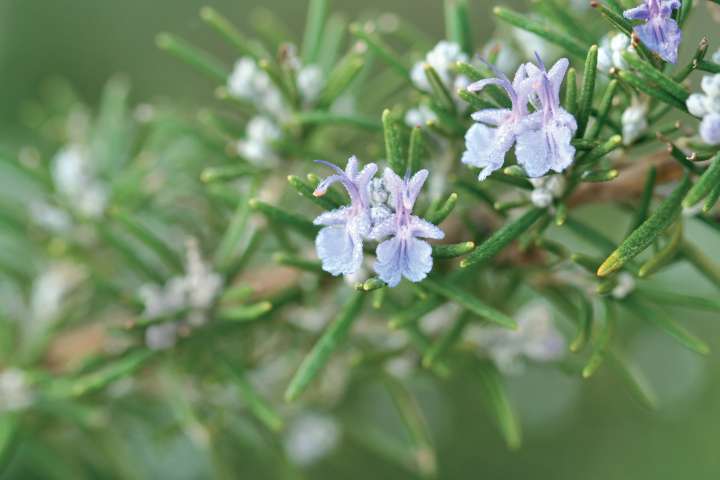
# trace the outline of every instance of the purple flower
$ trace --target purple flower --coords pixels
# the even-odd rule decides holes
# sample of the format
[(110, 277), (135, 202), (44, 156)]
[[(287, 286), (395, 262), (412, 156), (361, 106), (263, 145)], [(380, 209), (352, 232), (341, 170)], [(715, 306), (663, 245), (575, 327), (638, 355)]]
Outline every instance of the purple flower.
[(461, 160), (464, 163), (482, 169), (478, 177), (480, 181), (484, 180), (494, 171), (502, 167), (506, 153), (511, 149), (522, 128), (523, 123), (528, 115), (527, 107), (529, 91), (525, 65), (520, 65), (511, 84), (504, 74), (496, 70), (497, 77), (478, 81), (468, 86), (468, 91), (477, 92), (491, 84), (498, 85), (506, 91), (512, 103), (512, 109), (486, 109), (473, 113), (472, 118), (477, 122), (465, 134), (466, 148)]
[(368, 193), (368, 184), (377, 171), (377, 166), (373, 162), (367, 165), (359, 172), (357, 157), (351, 156), (344, 171), (331, 163), (320, 160), (316, 161), (333, 169), (336, 173), (323, 180), (314, 191), (314, 196), (322, 196), (333, 183), (340, 182), (348, 192), (352, 204), (321, 214), (314, 220), (314, 224), (326, 226), (321, 229), (316, 238), (316, 247), (318, 255), (322, 262), (322, 268), (333, 275), (348, 274), (355, 273), (361, 265), (363, 256), (362, 240), (368, 236), (372, 226), (370, 215)]
[(680, 0), (644, 0), (643, 5), (627, 10), (623, 13), (624, 17), (631, 20), (646, 20), (644, 24), (635, 26), (633, 30), (644, 44), (664, 60), (674, 64), (677, 60), (678, 51), (682, 33), (677, 23), (672, 17), (673, 10), (679, 9), (681, 4)]
[(569, 64), (566, 58), (558, 60), (550, 70), (546, 71), (541, 59), (537, 56), (538, 66), (529, 63), (524, 67), (532, 89), (530, 100), (537, 110), (524, 121), (522, 130), (518, 135), (515, 153), (519, 164), (523, 167), (529, 177), (539, 177), (551, 170), (560, 173), (574, 161), (575, 149), (570, 142), (578, 128), (575, 118), (560, 106), (559, 91)]
[(384, 185), (394, 202), (395, 213), (373, 228), (369, 236), (377, 241), (390, 237), (379, 244), (376, 251), (377, 259), (374, 267), (379, 277), (391, 287), (397, 286), (403, 276), (413, 282), (421, 281), (432, 268), (433, 263), (431, 246), (420, 238), (442, 239), (445, 233), (436, 226), (411, 214), (416, 199), (428, 175), (428, 170), (421, 170), (411, 178), (402, 179), (390, 169), (386, 168), (383, 175)]
[(720, 114), (716, 113), (710, 113), (705, 116), (700, 124), (699, 132), (701, 137), (704, 142), (710, 145), (716, 145), (720, 144)]

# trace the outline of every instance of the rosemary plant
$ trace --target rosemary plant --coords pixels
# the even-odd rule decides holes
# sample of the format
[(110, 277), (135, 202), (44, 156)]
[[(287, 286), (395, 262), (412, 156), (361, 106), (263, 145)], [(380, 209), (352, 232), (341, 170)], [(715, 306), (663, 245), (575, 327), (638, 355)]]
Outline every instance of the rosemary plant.
[[(2, 151), (0, 290), (0, 466), (18, 477), (90, 478), (99, 470), (111, 477), (146, 478), (163, 474), (132, 460), (144, 447), (124, 445), (135, 430), (162, 432), (180, 428), (211, 453), (210, 474), (225, 479), (255, 468), (269, 478), (294, 478), (333, 450), (342, 438), (418, 476), (431, 478), (443, 473), (432, 430), (413, 388), (413, 378), (428, 378), (439, 391), (454, 380), (477, 386), (489, 417), (509, 449), (522, 447), (522, 426), (506, 381), (534, 364), (589, 381), (605, 369), (645, 408), (659, 408), (654, 388), (625, 352), (625, 338), (642, 329), (656, 329), (696, 354), (708, 355), (711, 343), (683, 318), (685, 309), (720, 313), (718, 294), (697, 294), (695, 286), (665, 288), (679, 265), (694, 269), (717, 291), (720, 287), (718, 255), (687, 233), (689, 228), (720, 232), (720, 54), (709, 53), (713, 32), (693, 49), (683, 38), (683, 25), (699, 6), (690, 0), (606, 1), (583, 10), (561, 0), (538, 0), (523, 13), (501, 6), (492, 10), (501, 28), (487, 44), (477, 43), (466, 0), (445, 0), (446, 37), (437, 43), (403, 20), (388, 14), (349, 24), (323, 0), (310, 0), (303, 38), (293, 39), (280, 19), (264, 10), (253, 17), (257, 39), (237, 29), (231, 20), (207, 6), (199, 18), (236, 52), (225, 59), (168, 32), (157, 35), (157, 46), (206, 77), (218, 102), (191, 114), (163, 104), (129, 105), (127, 80), (110, 80), (96, 112), (82, 105), (68, 85), (53, 81), (46, 97), (26, 107), (24, 117), (33, 137)], [(405, 433), (402, 439), (342, 411), (355, 386), (365, 381), (381, 387)], [(68, 461), (59, 445), (68, 441), (98, 453)], [(590, 204), (610, 204), (610, 229)], [(230, 445), (251, 453), (251, 459), (238, 459)]]

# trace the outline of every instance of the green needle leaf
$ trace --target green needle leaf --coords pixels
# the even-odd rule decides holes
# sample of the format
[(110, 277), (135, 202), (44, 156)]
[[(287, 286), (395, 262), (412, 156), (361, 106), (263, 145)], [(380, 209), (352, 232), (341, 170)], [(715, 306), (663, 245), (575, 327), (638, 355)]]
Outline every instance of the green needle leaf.
[(152, 251), (172, 269), (176, 272), (182, 272), (184, 268), (183, 260), (164, 240), (140, 223), (127, 213), (119, 210), (114, 210), (111, 215), (131, 234), (140, 241)]
[(577, 119), (578, 127), (577, 136), (582, 137), (585, 131), (592, 107), (592, 102), (594, 95), (595, 82), (597, 71), (597, 67), (598, 45), (592, 45), (587, 53), (583, 75), (583, 83), (578, 102), (578, 110)]
[(521, 217), (513, 222), (507, 223), (482, 244), (475, 249), (472, 253), (461, 262), (460, 266), (463, 268), (490, 260), (521, 234), (526, 231), (536, 222), (546, 214), (546, 210), (535, 208), (530, 210)]
[(273, 255), (273, 259), (276, 263), (315, 273), (323, 273), (321, 262), (314, 260), (310, 260), (283, 252), (278, 252)]
[(611, 302), (605, 302), (605, 321), (603, 325), (598, 327), (593, 338), (593, 349), (589, 359), (582, 371), (582, 377), (588, 379), (595, 373), (602, 363), (609, 348), (610, 341), (614, 333), (616, 319)]
[(477, 315), (507, 328), (514, 329), (517, 327), (516, 322), (510, 317), (496, 309), (487, 305), (476, 297), (462, 289), (445, 281), (440, 282), (430, 278), (426, 278), (421, 284), (432, 292), (454, 302)]
[(422, 130), (418, 125), (411, 130), (409, 149), (408, 152), (408, 167), (411, 173), (414, 173), (418, 171), (422, 168), (423, 159), (425, 155), (425, 139)]
[(201, 180), (205, 183), (224, 182), (236, 180), (236, 179), (251, 176), (258, 175), (262, 172), (258, 168), (248, 164), (235, 164), (231, 165), (228, 165), (216, 167), (209, 167), (203, 170), (201, 174)]
[(211, 7), (203, 7), (200, 11), (200, 17), (239, 51), (241, 55), (246, 55), (257, 59), (270, 56), (264, 47), (258, 42), (247, 38), (238, 31), (232, 24), (232, 23)]
[(469, 15), (468, 0), (445, 0), (444, 4), (445, 8), (445, 12), (446, 34), (448, 39), (460, 45), (462, 51), (468, 55), (474, 54), (472, 34)]
[(634, 54), (626, 51), (622, 53), (625, 61), (643, 77), (670, 95), (682, 102), (685, 102), (689, 96), (689, 92), (683, 86), (648, 63), (644, 61)]
[(448, 88), (444, 83), (435, 69), (429, 64), (424, 64), (423, 69), (426, 77), (431, 87), (433, 94), (439, 105), (442, 105), (447, 111), (454, 112), (456, 108), (452, 95)]
[(644, 250), (673, 222), (680, 210), (681, 201), (691, 185), (687, 174), (680, 184), (645, 222), (628, 236), (620, 245), (603, 263), (598, 269), (597, 275), (602, 277), (621, 269), (628, 262)]
[(438, 296), (433, 295), (419, 302), (416, 302), (411, 306), (402, 310), (390, 318), (388, 323), (388, 327), (393, 330), (408, 326), (416, 323), (425, 315), (429, 313), (445, 303), (447, 302)]
[(714, 189), (720, 184), (720, 154), (717, 154), (710, 165), (690, 190), (683, 201), (683, 207), (688, 208), (692, 207), (697, 204), (702, 200)]
[(365, 65), (365, 59), (363, 55), (352, 52), (344, 57), (330, 73), (326, 84), (317, 102), (318, 108), (323, 109), (328, 107), (347, 90), (363, 69)]
[(586, 131), (585, 138), (593, 141), (600, 133), (607, 119), (617, 89), (618, 83), (618, 79), (612, 79), (608, 84), (601, 100), (595, 120)]
[(286, 211), (268, 204), (257, 199), (251, 199), (248, 204), (252, 209), (261, 213), (266, 217), (269, 222), (281, 225), (289, 226), (310, 239), (314, 239), (319, 229), (317, 226), (303, 217)]
[(517, 415), (512, 406), (501, 376), (496, 367), (488, 362), (484, 361), (478, 363), (476, 371), (485, 394), (485, 401), (508, 447), (513, 450), (519, 448), (522, 442), (522, 436), (520, 423)]
[(716, 312), (720, 312), (720, 299), (694, 296), (665, 290), (659, 290), (644, 286), (636, 290), (637, 295), (643, 298), (647, 298), (654, 303), (672, 306), (680, 306), (689, 308)]
[(317, 196), (313, 195), (314, 188), (308, 183), (293, 175), (291, 175), (287, 177), (288, 179), (288, 183), (303, 197), (309, 200), (326, 210), (332, 210), (338, 208), (340, 205), (333, 202), (327, 195)]
[(635, 298), (632, 294), (623, 301), (623, 305), (631, 311), (634, 315), (651, 323), (675, 339), (681, 344), (692, 351), (701, 354), (706, 355), (710, 353), (710, 349), (708, 345), (688, 331), (673, 319), (663, 310), (649, 310)]
[(284, 426), (283, 420), (277, 412), (272, 407), (257, 391), (247, 378), (245, 371), (232, 363), (226, 358), (222, 357), (222, 362), (226, 370), (232, 378), (234, 383), (237, 387), (247, 407), (256, 418), (269, 429), (274, 432), (278, 432), (282, 430)]
[(210, 54), (191, 45), (176, 36), (166, 33), (160, 33), (156, 39), (156, 43), (159, 48), (168, 52), (172, 55), (222, 84), (226, 83), (230, 73), (227, 67)]
[(683, 233), (682, 222), (677, 222), (668, 243), (652, 257), (640, 267), (638, 274), (639, 278), (645, 278), (656, 272), (671, 261), (676, 255), (682, 243)]
[(325, 25), (328, 16), (329, 6), (329, 0), (310, 0), (304, 38), (302, 43), (301, 54), (304, 64), (312, 64), (316, 62), (322, 44)]
[(268, 301), (263, 301), (255, 304), (224, 308), (220, 309), (217, 314), (218, 319), (225, 322), (243, 322), (255, 320), (272, 310), (273, 304)]
[(563, 32), (558, 31), (540, 22), (530, 19), (511, 10), (501, 7), (494, 7), (493, 12), (497, 17), (510, 24), (516, 27), (533, 33), (561, 47), (572, 55), (580, 57), (584, 57), (588, 47), (582, 40), (579, 40)]
[(563, 106), (571, 115), (576, 115), (578, 103), (577, 98), (577, 74), (574, 68), (570, 67), (567, 72), (565, 83), (566, 88)]
[(610, 368), (617, 372), (625, 383), (626, 383), (632, 394), (642, 405), (651, 410), (656, 410), (658, 402), (655, 392), (652, 389), (647, 379), (639, 369), (622, 357), (614, 349), (610, 349), (606, 355)]
[(437, 259), (448, 258), (453, 258), (470, 253), (475, 247), (474, 242), (471, 241), (454, 244), (440, 245), (432, 245), (432, 256)]
[(328, 125), (332, 126), (345, 125), (355, 127), (374, 132), (382, 130), (382, 125), (374, 119), (358, 115), (350, 114), (341, 114), (324, 111), (305, 111), (296, 113), (293, 118), (299, 125)]
[(603, 170), (593, 171), (589, 170), (582, 173), (580, 179), (584, 182), (605, 182), (610, 181), (618, 177), (619, 173), (618, 169), (611, 169), (607, 170)]
[(470, 320), (470, 315), (466, 310), (456, 320), (452, 327), (445, 332), (438, 341), (432, 344), (426, 351), (422, 359), (422, 363), (425, 368), (430, 368), (434, 366), (441, 357), (445, 355), (460, 339), (464, 329)]
[(350, 24), (350, 33), (366, 43), (369, 49), (376, 53), (379, 57), (386, 61), (398, 74), (409, 82), (410, 80), (410, 69), (400, 57), (395, 53), (379, 38), (375, 34), (365, 30), (359, 23)]
[(457, 202), (458, 198), (458, 193), (451, 193), (440, 208), (426, 215), (426, 220), (433, 224), (438, 225), (444, 221), (452, 212)]
[(335, 321), (329, 326), (303, 361), (291, 381), (285, 393), (285, 399), (289, 402), (296, 400), (306, 389), (324, 367), (332, 354), (346, 338), (351, 326), (360, 313), (365, 295), (361, 292), (355, 292), (345, 305)]
[(406, 166), (405, 164), (406, 156), (404, 153), (401, 127), (398, 121), (393, 115), (389, 109), (383, 110), (382, 119), (384, 134), (387, 160), (390, 168), (396, 173), (402, 177), (405, 173)]

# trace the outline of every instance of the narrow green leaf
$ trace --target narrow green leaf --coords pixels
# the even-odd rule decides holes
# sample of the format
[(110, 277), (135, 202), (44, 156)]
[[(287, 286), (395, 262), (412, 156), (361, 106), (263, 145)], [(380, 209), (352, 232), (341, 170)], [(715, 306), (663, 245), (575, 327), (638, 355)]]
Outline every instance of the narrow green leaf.
[(366, 43), (368, 48), (389, 64), (398, 74), (409, 82), (410, 80), (410, 69), (400, 57), (395, 53), (379, 38), (375, 34), (365, 30), (359, 23), (350, 24), (350, 33)]
[(301, 112), (297, 112), (293, 118), (298, 124), (305, 125), (328, 125), (332, 126), (345, 125), (355, 127), (374, 132), (382, 130), (382, 125), (374, 119), (358, 115), (350, 114), (340, 114), (332, 112), (322, 111), (305, 111)]
[(405, 164), (406, 157), (403, 152), (401, 128), (397, 120), (388, 109), (383, 111), (382, 118), (384, 133), (387, 161), (390, 168), (397, 174), (401, 176), (405, 174), (406, 165)]
[(246, 227), (250, 212), (249, 204), (244, 197), (239, 201), (227, 227), (221, 238), (214, 255), (214, 262), (219, 271), (225, 271), (233, 263), (241, 249), (243, 239), (246, 233)]
[(585, 295), (580, 292), (577, 296), (580, 300), (580, 317), (578, 323), (578, 330), (574, 338), (570, 343), (569, 348), (571, 352), (576, 353), (582, 350), (591, 337), (593, 325), (593, 309), (592, 304)]
[(426, 220), (433, 224), (438, 225), (444, 221), (452, 212), (454, 209), (458, 199), (458, 193), (451, 193), (445, 201), (439, 208), (432, 212), (426, 215)]
[(657, 174), (657, 170), (655, 166), (651, 166), (648, 171), (639, 205), (636, 211), (636, 214), (630, 227), (629, 233), (637, 229), (647, 218), (652, 200)]
[(59, 378), (53, 381), (46, 390), (47, 396), (54, 397), (56, 396), (61, 398), (82, 396), (102, 389), (108, 386), (117, 380), (128, 377), (145, 364), (149, 360), (154, 357), (155, 352), (143, 349), (138, 349), (125, 354), (120, 358), (110, 362), (95, 371), (81, 375), (75, 378)]
[(683, 207), (688, 208), (692, 207), (701, 201), (715, 188), (720, 184), (720, 154), (717, 154), (710, 165), (698, 180), (692, 187), (683, 201)]
[(469, 15), (468, 0), (445, 0), (444, 4), (445, 8), (445, 13), (446, 35), (448, 39), (458, 44), (464, 53), (471, 56), (474, 52), (472, 34)]
[(485, 393), (485, 401), (508, 447), (513, 450), (519, 448), (522, 442), (522, 436), (520, 423), (517, 415), (512, 406), (501, 376), (496, 367), (489, 362), (479, 362), (475, 370)]
[(578, 101), (578, 112), (576, 117), (578, 125), (577, 136), (582, 137), (585, 131), (592, 107), (592, 102), (594, 95), (595, 82), (597, 71), (597, 67), (598, 45), (592, 45), (587, 52), (583, 74), (583, 82), (582, 87)]
[(552, 28), (537, 21), (530, 19), (511, 10), (501, 7), (494, 7), (493, 12), (497, 17), (510, 24), (516, 27), (533, 33), (544, 39), (561, 47), (569, 53), (579, 57), (584, 57), (588, 47), (584, 42), (573, 37), (564, 32), (557, 31)]
[(653, 288), (642, 286), (636, 290), (637, 295), (646, 298), (654, 303), (670, 306), (679, 307), (685, 307), (689, 308), (716, 312), (720, 312), (720, 299), (703, 297), (684, 294), (666, 290), (658, 290)]
[(586, 166), (594, 163), (598, 161), (608, 154), (622, 145), (622, 135), (612, 135), (609, 139), (581, 157), (576, 164)]
[(232, 378), (234, 383), (237, 387), (247, 407), (256, 418), (269, 429), (274, 432), (278, 432), (282, 430), (284, 426), (283, 418), (275, 411), (268, 401), (266, 401), (249, 381), (244, 370), (231, 362), (226, 358), (222, 356), (222, 364), (224, 364), (225, 369)]
[(720, 266), (703, 253), (698, 247), (687, 241), (683, 241), (681, 248), (682, 255), (690, 262), (691, 262), (696, 269), (717, 286), (720, 287)]
[[(720, 181), (716, 185), (710, 192), (706, 198), (703, 208), (703, 213), (709, 213), (713, 208), (717, 202), (720, 197)], [(719, 161), (715, 163), (720, 163)]]
[(618, 79), (611, 79), (606, 88), (600, 103), (594, 122), (590, 124), (590, 125), (586, 131), (585, 138), (593, 140), (597, 138), (603, 127), (607, 119), (617, 89), (618, 83)]
[(706, 54), (709, 44), (707, 37), (703, 37), (700, 41), (696, 50), (693, 56), (685, 67), (684, 67), (672, 78), (677, 82), (683, 82), (694, 70), (698, 68), (699, 62), (703, 60)]
[(626, 263), (647, 248), (674, 220), (680, 211), (681, 201), (691, 185), (687, 174), (680, 184), (645, 222), (628, 236), (620, 245), (603, 263), (598, 269), (597, 275), (601, 277), (619, 270)]
[(408, 326), (408, 325), (417, 323), (423, 316), (429, 313), (445, 303), (445, 300), (435, 295), (431, 295), (426, 299), (419, 302), (416, 302), (411, 306), (402, 310), (398, 313), (393, 315), (389, 320), (388, 327), (393, 330)]
[(99, 233), (106, 243), (123, 256), (126, 262), (136, 271), (149, 279), (154, 283), (159, 284), (164, 284), (165, 280), (165, 276), (152, 265), (148, 263), (138, 255), (132, 245), (119, 235), (105, 225), (97, 223), (96, 227)]
[(512, 318), (496, 309), (486, 304), (473, 295), (462, 289), (452, 284), (445, 281), (436, 281), (435, 279), (427, 278), (423, 281), (422, 285), (432, 292), (454, 302), (477, 315), (482, 317), (490, 321), (511, 329), (515, 329), (517, 327), (516, 323)]
[(261, 213), (266, 217), (269, 222), (282, 225), (288, 226), (307, 237), (313, 239), (316, 235), (319, 229), (317, 226), (305, 218), (278, 208), (256, 199), (251, 199), (248, 204), (252, 209)]
[(581, 181), (586, 182), (605, 182), (610, 181), (618, 177), (619, 173), (618, 169), (609, 169), (607, 170), (595, 170), (597, 171), (590, 170), (583, 172), (580, 177)]
[(693, 5), (693, 0), (683, 0), (681, 3), (680, 8), (677, 14), (677, 22), (680, 27), (684, 25), (692, 9)]
[(460, 339), (465, 328), (470, 320), (468, 312), (464, 312), (456, 320), (452, 327), (447, 330), (440, 338), (440, 339), (431, 345), (424, 354), (422, 358), (422, 363), (425, 368), (429, 368), (436, 364), (437, 360), (446, 354)]
[(331, 72), (317, 102), (318, 108), (322, 109), (327, 108), (332, 105), (334, 101), (344, 93), (358, 76), (365, 65), (365, 60), (364, 56), (350, 51), (335, 67)]
[(365, 295), (356, 291), (343, 308), (336, 319), (325, 331), (301, 364), (291, 381), (285, 393), (285, 397), (288, 402), (295, 400), (302, 394), (324, 367), (332, 354), (346, 338), (351, 326), (360, 313)]
[(710, 350), (709, 346), (703, 341), (695, 336), (674, 320), (663, 310), (649, 310), (632, 295), (623, 300), (623, 305), (638, 317), (651, 323), (675, 339), (681, 344), (694, 352), (705, 355), (709, 354)]
[(555, 0), (543, 0), (534, 2), (535, 5), (545, 17), (554, 22), (557, 27), (563, 30), (567, 30), (574, 37), (581, 40), (587, 44), (591, 44), (595, 42), (596, 38), (583, 22), (579, 20), (572, 15), (573, 9), (568, 9), (565, 4), (560, 4)]
[(238, 178), (257, 175), (261, 174), (262, 171), (256, 167), (249, 164), (242, 163), (215, 167), (208, 167), (201, 172), (201, 179), (204, 183), (225, 182), (234, 180)]
[(410, 173), (414, 173), (418, 171), (422, 168), (423, 160), (425, 153), (425, 140), (421, 127), (417, 126), (412, 129), (410, 137), (410, 142), (408, 152), (408, 166)]
[(310, 0), (301, 51), (302, 59), (304, 64), (312, 64), (316, 62), (318, 54), (322, 44), (324, 29), (328, 14), (329, 8), (329, 0)]
[(652, 257), (641, 266), (638, 275), (641, 278), (645, 278), (656, 272), (671, 261), (676, 255), (681, 245), (683, 234), (682, 222), (677, 222), (673, 231), (667, 244)]
[(154, 252), (157, 257), (163, 260), (166, 265), (176, 272), (182, 272), (184, 268), (183, 260), (164, 240), (143, 225), (126, 212), (118, 210), (114, 210), (111, 215), (131, 234), (140, 241), (152, 251)]
[(637, 75), (625, 70), (617, 70), (615, 73), (619, 79), (639, 92), (644, 93), (662, 102), (672, 106), (684, 112), (687, 112), (687, 108), (684, 102), (669, 94), (665, 91), (652, 85)]
[(602, 325), (597, 327), (593, 340), (593, 347), (591, 355), (582, 371), (582, 377), (587, 379), (593, 375), (602, 364), (610, 347), (610, 341), (614, 333), (616, 320), (614, 311), (611, 303), (605, 301), (605, 321)]
[(482, 244), (475, 249), (469, 256), (462, 260), (460, 266), (464, 268), (476, 264), (485, 262), (491, 259), (515, 239), (530, 228), (537, 221), (546, 214), (546, 210), (536, 208), (530, 210), (521, 217), (513, 222), (507, 223)]
[(431, 65), (426, 63), (422, 66), (427, 80), (430, 85), (433, 95), (437, 102), (450, 112), (454, 112), (456, 108), (452, 95), (448, 88), (442, 80), (436, 70)]
[(207, 23), (226, 40), (237, 49), (240, 54), (250, 56), (257, 60), (257, 59), (268, 56), (268, 54), (264, 47), (258, 42), (247, 38), (238, 31), (232, 23), (211, 7), (203, 7), (200, 11), (201, 18)]
[(177, 58), (195, 68), (202, 73), (219, 82), (225, 84), (230, 74), (228, 68), (210, 54), (191, 45), (176, 36), (166, 33), (160, 33), (156, 39), (156, 43), (159, 48), (166, 51)]
[(658, 402), (656, 395), (652, 389), (647, 379), (638, 368), (619, 355), (614, 349), (610, 349), (607, 353), (607, 359), (610, 367), (619, 374), (623, 381), (626, 383), (632, 394), (643, 406), (652, 410), (656, 410)]
[(386, 374), (384, 378), (384, 383), (397, 410), (408, 434), (413, 444), (418, 469), (425, 478), (434, 478), (437, 470), (435, 450), (433, 446), (432, 437), (426, 420), (417, 402), (410, 393), (401, 383)]
[(720, 63), (711, 62), (703, 60), (700, 60), (697, 67), (699, 70), (715, 74), (720, 73)]
[(219, 309), (217, 313), (217, 318), (224, 322), (244, 322), (254, 320), (268, 313), (273, 307), (272, 303), (268, 301), (262, 301), (254, 304), (223, 308)]
[(574, 68), (570, 67), (567, 72), (565, 83), (566, 88), (563, 105), (565, 109), (572, 115), (576, 115), (578, 105), (577, 78), (577, 74)]
[(319, 261), (306, 259), (305, 258), (283, 252), (278, 252), (273, 255), (273, 259), (276, 263), (315, 273), (322, 273), (323, 271), (321, 263)]
[(470, 253), (475, 247), (474, 242), (469, 241), (454, 244), (438, 245), (432, 245), (432, 256), (437, 259), (448, 258), (453, 258)]
[(296, 176), (292, 175), (287, 177), (290, 185), (303, 197), (311, 201), (320, 207), (326, 210), (332, 210), (337, 208), (341, 205), (335, 203), (325, 195), (318, 196), (314, 195), (314, 188), (308, 183)]
[(689, 96), (687, 89), (665, 74), (648, 63), (642, 60), (635, 54), (627, 51), (623, 53), (623, 57), (627, 63), (639, 73), (643, 77), (654, 84), (659, 88), (680, 101), (685, 102)]

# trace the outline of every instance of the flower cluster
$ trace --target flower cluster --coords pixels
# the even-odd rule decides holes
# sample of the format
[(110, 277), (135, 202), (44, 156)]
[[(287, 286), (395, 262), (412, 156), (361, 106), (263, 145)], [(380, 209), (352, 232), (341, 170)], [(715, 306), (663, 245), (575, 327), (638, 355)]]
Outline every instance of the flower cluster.
[(708, 144), (713, 145), (720, 144), (720, 73), (712, 76), (704, 76), (701, 83), (701, 87), (704, 93), (695, 93), (689, 96), (686, 103), (689, 112), (693, 115), (702, 119), (699, 131), (702, 140)]
[(522, 373), (524, 359), (536, 362), (547, 362), (556, 361), (562, 358), (566, 350), (566, 340), (554, 325), (551, 313), (545, 304), (539, 303), (531, 303), (519, 311), (517, 315), (518, 328), (514, 330), (496, 327), (487, 327), (473, 326), (469, 328), (466, 337), (470, 342), (478, 346), (480, 350), (488, 355), (502, 372), (509, 374)]
[(597, 69), (608, 74), (611, 68), (626, 69), (628, 65), (623, 57), (623, 52), (635, 52), (629, 37), (623, 33), (617, 33), (612, 36), (608, 35), (602, 38), (598, 49), (597, 64)]
[(186, 246), (186, 266), (184, 275), (172, 278), (162, 287), (155, 285), (145, 285), (141, 287), (139, 293), (144, 305), (143, 316), (148, 319), (155, 319), (170, 315), (183, 313), (187, 310), (186, 318), (180, 323), (170, 321), (157, 324), (152, 326), (146, 330), (146, 342), (149, 348), (158, 350), (172, 347), (175, 343), (179, 329), (184, 323), (189, 327), (200, 327), (207, 321), (207, 312), (221, 290), (223, 281), (221, 276), (217, 273), (212, 271), (200, 256), (199, 248), (196, 239), (188, 239)]
[[(236, 63), (227, 83), (228, 92), (234, 97), (251, 103), (259, 113), (250, 120), (246, 129), (246, 138), (237, 142), (237, 152), (250, 162), (256, 163), (277, 160), (272, 144), (281, 138), (280, 124), (290, 119), (291, 109), (280, 91), (266, 72), (259, 67), (252, 57), (242, 57)], [(284, 63), (295, 76), (298, 91), (304, 105), (310, 105), (316, 101), (325, 83), (323, 71), (316, 65), (303, 65), (298, 56), (294, 45), (286, 44), (283, 49)]]
[[(560, 106), (559, 91), (569, 63), (567, 59), (560, 59), (548, 72), (538, 56), (538, 65), (527, 63), (518, 68), (512, 83), (499, 71), (495, 71), (497, 77), (478, 81), (467, 88), (471, 91), (479, 91), (489, 85), (498, 85), (506, 91), (511, 101), (511, 108), (486, 109), (473, 113), (472, 118), (477, 122), (465, 133), (466, 149), (461, 162), (482, 169), (478, 178), (482, 181), (494, 171), (502, 167), (507, 152), (515, 145), (515, 153), (519, 165), (523, 167), (529, 177), (539, 177), (550, 171), (561, 172), (571, 164), (576, 150), (570, 143), (577, 129), (575, 118)], [(536, 111), (529, 113), (528, 104), (532, 104)]]
[(425, 65), (429, 65), (435, 70), (442, 81), (448, 88), (452, 92), (465, 88), (470, 82), (467, 76), (454, 74), (455, 66), (457, 62), (468, 62), (468, 57), (457, 43), (446, 41), (440, 41), (434, 48), (427, 53), (424, 61), (415, 63), (411, 72), (411, 78), (416, 87), (426, 92), (431, 92), (431, 86), (425, 73)]
[(664, 60), (671, 63), (676, 64), (682, 33), (677, 23), (672, 17), (673, 11), (679, 9), (681, 4), (680, 0), (644, 0), (643, 5), (627, 10), (623, 13), (625, 18), (632, 20), (644, 20), (645, 24), (634, 26), (633, 31), (650, 50), (657, 54)]
[(316, 238), (316, 248), (324, 270), (334, 275), (352, 275), (361, 267), (363, 256), (363, 241), (368, 240), (379, 241), (376, 252), (377, 258), (374, 268), (380, 279), (393, 288), (404, 277), (414, 282), (422, 280), (432, 268), (431, 246), (421, 238), (440, 239), (445, 235), (438, 227), (412, 214), (412, 210), (417, 197), (428, 176), (428, 170), (421, 170), (411, 177), (402, 178), (386, 167), (381, 182), (373, 178), (377, 171), (377, 165), (372, 162), (359, 171), (357, 158), (353, 156), (348, 161), (345, 171), (328, 162), (317, 161), (333, 169), (336, 173), (328, 177), (317, 186), (314, 195), (321, 197), (334, 182), (342, 183), (350, 198), (350, 205), (323, 213), (314, 220), (314, 224), (323, 226)]

